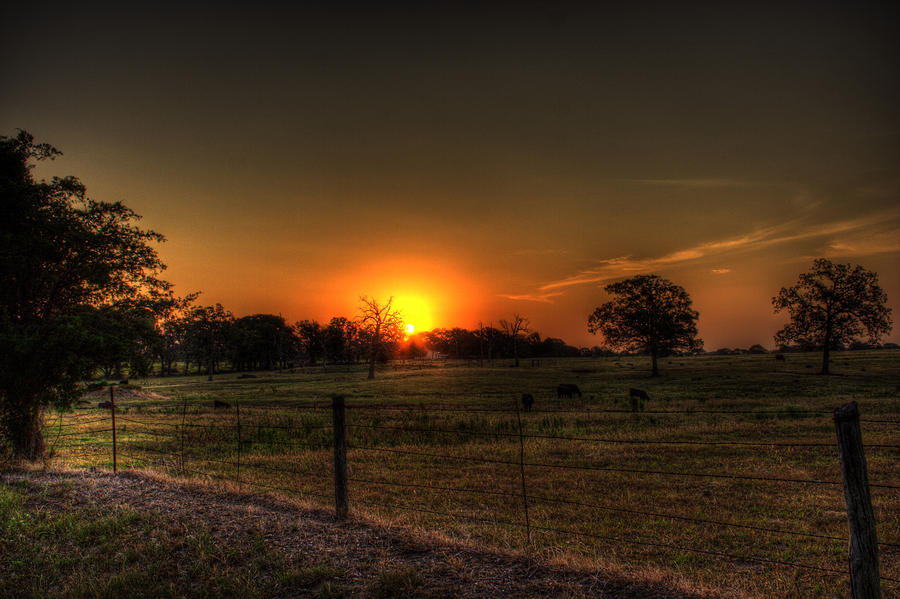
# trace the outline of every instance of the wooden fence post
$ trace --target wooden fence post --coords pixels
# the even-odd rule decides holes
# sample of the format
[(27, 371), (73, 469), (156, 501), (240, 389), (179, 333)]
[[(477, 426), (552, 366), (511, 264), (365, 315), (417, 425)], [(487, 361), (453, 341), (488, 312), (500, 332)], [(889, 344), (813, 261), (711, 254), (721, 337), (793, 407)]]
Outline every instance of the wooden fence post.
[(184, 447), (185, 433), (186, 417), (187, 399), (187, 395), (185, 395), (183, 402), (182, 422), (181, 426), (180, 445), (180, 457), (181, 473), (183, 477), (185, 475), (184, 456)]
[(346, 456), (346, 427), (344, 398), (340, 396), (334, 396), (332, 401), (333, 413), (334, 447), (334, 474), (335, 496), (335, 511), (337, 519), (342, 520), (346, 518), (348, 511), (347, 463)]
[(236, 476), (239, 489), (242, 489), (241, 478), (240, 474), (241, 468), (242, 447), (241, 434), (241, 429), (240, 410), (239, 399), (235, 399), (236, 413), (236, 430), (237, 452), (237, 469)]
[(857, 402), (855, 401), (844, 405), (834, 411), (834, 416), (850, 535), (849, 562), (851, 593), (852, 599), (881, 599), (877, 534), (868, 481), (867, 466), (862, 441)]
[(115, 410), (114, 387), (110, 386), (110, 404), (112, 424), (112, 446), (113, 468), (115, 474), (117, 471), (117, 446), (116, 433)]
[(524, 447), (523, 432), (519, 407), (519, 401), (516, 399), (515, 404), (518, 427), (520, 447), (519, 461), (522, 496), (524, 509), (525, 523), (526, 528), (528, 545), (531, 546), (530, 522), (524, 463)]

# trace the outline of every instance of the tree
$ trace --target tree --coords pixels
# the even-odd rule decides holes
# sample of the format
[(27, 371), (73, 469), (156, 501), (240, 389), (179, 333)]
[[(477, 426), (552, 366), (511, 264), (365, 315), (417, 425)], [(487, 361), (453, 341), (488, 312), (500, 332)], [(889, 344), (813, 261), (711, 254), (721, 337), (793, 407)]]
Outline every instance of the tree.
[(501, 328), (506, 336), (510, 339), (512, 346), (515, 363), (515, 367), (519, 366), (518, 343), (521, 336), (529, 332), (530, 320), (518, 314), (515, 314), (511, 320), (500, 319)]
[(226, 354), (228, 332), (234, 321), (233, 315), (220, 304), (206, 306), (194, 306), (187, 310), (185, 317), (185, 344), (197, 362), (199, 372), (201, 364), (205, 362), (207, 366), (208, 380), (212, 381), (216, 362)]
[(836, 264), (826, 258), (815, 259), (812, 267), (808, 272), (801, 274), (796, 285), (782, 289), (772, 300), (776, 314), (786, 309), (791, 320), (774, 337), (777, 344), (796, 342), (803, 346), (823, 347), (823, 361), (821, 374), (829, 374), (829, 362), (830, 350), (842, 344), (847, 344), (866, 334), (870, 343), (875, 343), (892, 329), (891, 311), (887, 306), (887, 296), (878, 284), (878, 275), (858, 265)]
[(380, 352), (386, 350), (389, 345), (403, 338), (402, 317), (399, 311), (393, 308), (393, 296), (384, 303), (380, 303), (376, 298), (361, 297), (360, 315), (358, 319), (359, 333), (367, 342), (369, 351), (369, 368), (368, 379), (374, 379), (375, 373), (375, 364)]
[(157, 312), (160, 305), (173, 301), (170, 285), (158, 277), (164, 267), (151, 243), (163, 241), (161, 234), (135, 226), (139, 216), (120, 202), (106, 203), (87, 198), (85, 187), (73, 176), (37, 182), (32, 175), (34, 161), (51, 160), (61, 153), (48, 144), (36, 144), (29, 133), (21, 131), (14, 137), (0, 137), (0, 334), (0, 431), (15, 455), (31, 460), (42, 456), (44, 447), (41, 426), (43, 411), (52, 405), (63, 409), (71, 404), (81, 393), (80, 381), (89, 377), (102, 358), (98, 353), (98, 329), (117, 319), (98, 318), (98, 311), (148, 309)]
[(294, 329), (302, 347), (306, 353), (309, 360), (310, 365), (315, 365), (319, 356), (323, 353), (324, 347), (324, 331), (320, 324), (314, 320), (303, 320), (296, 323)]
[(651, 354), (652, 376), (659, 376), (657, 359), (674, 351), (686, 351), (693, 352), (702, 349), (703, 343), (697, 336), (696, 322), (699, 314), (693, 309), (690, 297), (682, 287), (656, 275), (640, 275), (608, 285), (603, 289), (614, 298), (595, 309), (588, 319), (588, 332), (602, 334), (608, 345), (616, 349)]
[(296, 342), (293, 330), (280, 315), (268, 314), (256, 314), (242, 317), (233, 322), (228, 335), (228, 343), (231, 356), (232, 368), (239, 370), (283, 368), (288, 354)]

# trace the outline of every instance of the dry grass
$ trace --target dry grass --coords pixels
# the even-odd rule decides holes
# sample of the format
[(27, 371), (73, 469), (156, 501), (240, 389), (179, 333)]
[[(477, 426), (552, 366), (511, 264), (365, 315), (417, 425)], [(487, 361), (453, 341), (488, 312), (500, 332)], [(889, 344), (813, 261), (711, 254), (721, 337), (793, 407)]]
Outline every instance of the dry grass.
[[(840, 485), (641, 473), (637, 470), (840, 481), (830, 410), (853, 398), (859, 402), (865, 419), (886, 421), (863, 423), (866, 445), (900, 445), (895, 422), (900, 419), (900, 362), (896, 352), (850, 352), (837, 356), (835, 370), (846, 376), (813, 377), (817, 356), (790, 355), (786, 364), (775, 363), (771, 355), (669, 359), (664, 377), (648, 380), (641, 359), (561, 360), (532, 369), (457, 367), (392, 369), (372, 383), (353, 371), (290, 373), (240, 381), (231, 375), (211, 384), (190, 378), (139, 382), (169, 397), (125, 400), (119, 411), (120, 464), (217, 482), (239, 478), (245, 488), (285, 494), (325, 508), (332, 503), (329, 393), (343, 393), (352, 407), (348, 411), (350, 444), (371, 448), (350, 450), (351, 509), (368, 519), (429, 530), (471, 546), (531, 554), (548, 563), (600, 565), (607, 571), (627, 571), (641, 579), (737, 596), (796, 597), (846, 595), (846, 541), (713, 524), (704, 521), (846, 538), (846, 519)], [(109, 433), (89, 432), (104, 415), (94, 408), (65, 416), (51, 432), (61, 432), (55, 455), (69, 465), (109, 466)], [(566, 468), (526, 467), (531, 527), (575, 532), (533, 531), (529, 542), (524, 526), (515, 400), (523, 390), (535, 394), (537, 411), (522, 415), (525, 435), (592, 438), (593, 442), (526, 438), (524, 461)], [(878, 488), (873, 490), (880, 540), (900, 544), (900, 492)], [(871, 447), (867, 453), (871, 482), (897, 485), (897, 449)], [(627, 388), (644, 387), (653, 399), (647, 407), (673, 414), (614, 412), (628, 408)], [(586, 398), (559, 402), (552, 393), (558, 382), (578, 382)], [(885, 555), (882, 575), (900, 579), (900, 564)], [(835, 570), (839, 575), (775, 564), (773, 560)], [(738, 445), (756, 441), (815, 444), (795, 447)], [(232, 403), (231, 411), (213, 411), (213, 398)], [(736, 444), (706, 445), (659, 444), (671, 440)], [(403, 409), (362, 409), (383, 404), (405, 404)], [(78, 443), (93, 454), (80, 455)]]
[(3, 473), (0, 491), (0, 545), (0, 574), (6, 583), (0, 589), (0, 596), (41, 597), (49, 595), (67, 597), (110, 596), (149, 597), (406, 597), (429, 598), (520, 597), (697, 598), (704, 596), (676, 589), (662, 581), (634, 581), (612, 572), (599, 573), (595, 567), (579, 569), (503, 552), (490, 552), (391, 522), (373, 522), (358, 518), (338, 524), (329, 513), (297, 502), (192, 482), (177, 482), (165, 476), (130, 472), (121, 474), (34, 470)]

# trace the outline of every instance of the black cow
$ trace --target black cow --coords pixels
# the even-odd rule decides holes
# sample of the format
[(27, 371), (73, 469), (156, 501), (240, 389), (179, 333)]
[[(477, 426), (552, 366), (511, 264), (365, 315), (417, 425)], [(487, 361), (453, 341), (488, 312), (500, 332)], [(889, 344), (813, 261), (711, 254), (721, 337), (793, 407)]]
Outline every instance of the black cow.
[(775, 360), (778, 361), (785, 361), (785, 357), (783, 354), (779, 353), (775, 355)]
[(521, 401), (525, 411), (530, 411), (534, 403), (534, 399), (533, 395), (529, 393), (526, 393), (521, 395)]
[(98, 403), (98, 408), (101, 409), (111, 409), (112, 407), (112, 402), (110, 401), (105, 401)]
[(213, 405), (214, 409), (230, 409), (230, 404), (226, 402), (218, 400), (214, 400), (214, 401)]
[(558, 398), (571, 398), (576, 396), (580, 398), (582, 394), (579, 388), (576, 384), (572, 384), (562, 383), (557, 388), (557, 392)]
[(633, 399), (635, 397), (649, 402), (650, 398), (646, 391), (640, 389), (634, 388), (629, 388), (629, 397)]

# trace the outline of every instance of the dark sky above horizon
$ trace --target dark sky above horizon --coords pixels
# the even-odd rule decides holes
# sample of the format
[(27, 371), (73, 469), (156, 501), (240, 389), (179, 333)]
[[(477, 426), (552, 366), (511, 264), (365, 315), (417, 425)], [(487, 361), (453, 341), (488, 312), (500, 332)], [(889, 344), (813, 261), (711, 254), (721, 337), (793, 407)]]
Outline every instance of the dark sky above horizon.
[(653, 271), (684, 286), (694, 299), (707, 348), (771, 344), (781, 318), (772, 315), (770, 298), (821, 255), (877, 270), (896, 316), (900, 303), (900, 33), (894, 3), (790, 3), (784, 6), (652, 3), (609, 9), (554, 8), (512, 4), (491, 8), (277, 8), (246, 4), (167, 5), (39, 4), (2, 7), (0, 135), (22, 127), (66, 154), (39, 174), (77, 174), (95, 199), (123, 200), (169, 240), (159, 249), (180, 292), (203, 290), (202, 302), (221, 302), (238, 314), (279, 311), (292, 320), (354, 314), (359, 295), (395, 296), (417, 328), (473, 325), (523, 313), (541, 333), (588, 345), (598, 341), (586, 331), (587, 315), (606, 298), (602, 286), (618, 277)]

